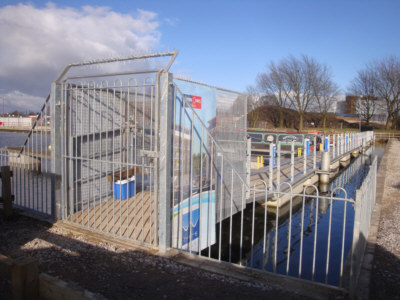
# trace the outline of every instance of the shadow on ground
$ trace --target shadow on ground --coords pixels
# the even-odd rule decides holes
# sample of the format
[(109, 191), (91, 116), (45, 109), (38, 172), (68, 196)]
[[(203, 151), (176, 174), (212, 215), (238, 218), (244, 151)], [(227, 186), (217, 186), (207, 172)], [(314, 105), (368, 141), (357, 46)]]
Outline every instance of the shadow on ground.
[[(143, 251), (126, 250), (103, 242), (93, 242), (81, 236), (73, 234), (44, 222), (18, 215), (12, 220), (6, 222), (0, 208), (0, 253), (14, 259), (23, 256), (29, 256), (37, 259), (39, 263), (39, 271), (77, 285), (94, 293), (100, 294), (109, 299), (228, 299), (244, 299), (249, 297), (253, 299), (275, 299), (281, 297), (285, 299), (301, 299), (299, 295), (271, 288), (266, 285), (260, 286), (215, 274), (190, 268), (179, 264), (167, 258), (152, 255)], [(8, 283), (3, 280), (0, 284), (0, 299), (10, 298)]]
[(371, 272), (370, 295), (370, 299), (400, 299), (400, 259), (395, 255), (384, 248), (376, 244), (374, 259), (374, 261)]

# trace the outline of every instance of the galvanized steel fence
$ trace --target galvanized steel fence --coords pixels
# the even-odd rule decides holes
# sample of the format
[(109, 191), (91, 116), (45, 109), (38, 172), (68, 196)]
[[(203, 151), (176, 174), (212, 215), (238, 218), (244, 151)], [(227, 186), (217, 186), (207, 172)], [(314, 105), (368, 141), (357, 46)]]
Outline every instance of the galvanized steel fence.
[[(310, 153), (306, 140), (304, 144), (303, 156), (296, 158), (294, 144), (290, 147), (290, 159), (283, 159), (280, 145), (270, 145), (269, 166), (264, 172), (269, 174), (268, 180), (255, 180), (250, 184), (250, 174), (246, 164), (246, 103), (242, 94), (211, 87), (208, 91), (217, 95), (215, 118), (207, 119), (197, 114), (182, 88), (184, 84), (170, 81), (168, 71), (171, 61), (163, 68), (142, 68), (136, 72), (71, 74), (67, 71), (73, 67), (118, 62), (122, 60), (110, 60), (68, 66), (52, 86), (51, 96), (46, 101), (24, 146), (17, 149), (2, 149), (0, 153), (1, 165), (10, 164), (14, 170), (13, 187), (16, 205), (55, 219), (63, 219), (105, 233), (153, 246), (172, 247), (197, 255), (261, 270), (344, 287), (347, 255), (359, 264), (363, 246), (359, 237), (367, 234), (375, 194), (376, 160), (355, 200), (350, 198), (340, 184), (333, 187), (330, 195), (321, 195), (314, 185), (306, 186), (303, 193), (293, 193), (293, 186), (298, 178), (316, 171), (319, 165), (316, 136)], [(330, 152), (332, 161), (361, 148), (374, 140), (373, 132), (330, 135), (323, 138), (325, 150)], [(358, 265), (351, 264), (351, 281), (359, 271)], [(289, 199), (287, 205), (280, 206), (281, 196)], [(277, 202), (273, 210), (268, 204), (272, 198)], [(178, 53), (167, 53), (160, 56), (174, 56)], [(138, 59), (151, 59), (158, 56), (146, 56)], [(172, 107), (165, 106), (167, 98)]]
[(51, 218), (53, 213), (52, 180), (51, 163), (52, 159), (51, 150), (50, 124), (51, 120), (50, 113), (51, 107), (50, 96), (48, 96), (38, 115), (32, 126), (22, 147), (5, 147), (0, 150), (0, 165), (10, 165), (13, 174), (12, 183), (12, 193), (14, 196), (14, 206), (39, 214), (45, 218)]

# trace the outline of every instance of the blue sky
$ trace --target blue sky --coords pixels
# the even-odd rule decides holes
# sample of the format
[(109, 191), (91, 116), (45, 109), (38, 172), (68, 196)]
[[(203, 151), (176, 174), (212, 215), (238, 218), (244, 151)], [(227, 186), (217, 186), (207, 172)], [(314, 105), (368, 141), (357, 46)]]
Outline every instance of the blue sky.
[[(111, 1), (52, 1), (58, 11), (73, 8), (79, 13), (83, 6), (97, 7), (102, 6), (110, 7), (107, 12), (142, 20), (147, 32), (138, 35), (146, 45), (157, 51), (162, 51), (178, 49), (180, 53), (172, 69), (173, 72), (195, 80), (237, 91), (245, 91), (246, 87), (253, 84), (258, 73), (266, 70), (266, 66), (271, 60), (277, 61), (289, 55), (297, 56), (306, 54), (331, 67), (335, 81), (344, 92), (358, 70), (364, 67), (367, 62), (390, 55), (400, 56), (400, 1), (395, 0), (367, 1), (311, 1), (307, 0), (287, 1), (172, 1), (123, 1), (119, 0)], [(0, 95), (10, 97), (12, 91), (17, 91), (37, 97), (46, 97), (37, 89), (30, 90), (7, 85), (9, 81), (0, 72)], [(2, 22), (1, 12), (8, 5), (16, 6), (19, 2), (15, 1), (0, 0), (0, 32), (3, 36), (12, 33), (1, 32)], [(12, 46), (3, 38), (0, 42), (0, 70), (3, 66), (1, 62), (9, 61), (2, 50)], [(29, 2), (33, 14), (47, 7), (47, 1), (34, 1)], [(113, 55), (118, 54), (118, 49), (123, 49), (124, 53), (142, 44), (131, 43), (112, 50)], [(76, 55), (71, 55), (70, 60), (79, 56), (79, 41), (72, 51), (77, 51)], [(46, 53), (48, 47), (36, 46), (37, 51)], [(109, 23), (117, 29), (113, 33), (120, 32), (121, 24)], [(22, 37), (18, 43), (18, 47), (28, 47), (32, 44), (25, 45)], [(47, 67), (57, 74), (61, 68), (52, 66)], [(131, 26), (130, 31), (140, 31), (135, 24)], [(52, 48), (53, 56), (57, 59), (56, 48)], [(88, 32), (90, 37), (102, 34)], [(62, 64), (68, 63), (63, 54)], [(22, 18), (15, 17), (17, 25)], [(51, 77), (51, 72), (47, 69), (48, 75), (46, 79)], [(111, 42), (104, 38), (103, 43)], [(39, 63), (34, 67), (40, 69)], [(7, 76), (14, 71), (10, 69)], [(47, 13), (53, 13), (48, 8)]]

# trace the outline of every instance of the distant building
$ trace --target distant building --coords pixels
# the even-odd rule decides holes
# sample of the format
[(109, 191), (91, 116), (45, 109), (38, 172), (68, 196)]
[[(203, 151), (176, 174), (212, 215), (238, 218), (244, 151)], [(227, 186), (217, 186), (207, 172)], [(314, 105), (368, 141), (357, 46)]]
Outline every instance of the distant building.
[[(386, 122), (387, 117), (386, 106), (385, 100), (380, 98), (375, 98), (371, 101), (370, 99), (373, 111), (372, 116), (370, 121), (375, 122), (382, 123)], [(355, 114), (359, 115), (361, 109), (367, 105), (362, 103), (362, 101), (366, 102), (367, 101), (366, 97), (355, 96), (353, 95), (347, 95), (345, 102), (345, 109), (344, 114)]]

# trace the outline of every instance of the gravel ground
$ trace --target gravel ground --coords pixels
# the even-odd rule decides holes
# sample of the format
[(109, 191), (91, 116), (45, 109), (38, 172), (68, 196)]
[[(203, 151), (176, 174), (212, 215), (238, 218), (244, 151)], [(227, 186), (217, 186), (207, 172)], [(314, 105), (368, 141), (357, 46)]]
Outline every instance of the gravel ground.
[(400, 141), (394, 140), (388, 146), (387, 168), (385, 182), (384, 193), (382, 199), (380, 220), (377, 237), (377, 243), (375, 251), (373, 267), (371, 276), (370, 295), (370, 299), (400, 299), (400, 161), (399, 157), (400, 149)]
[[(81, 235), (77, 235), (58, 227), (23, 216), (17, 216), (13, 221), (4, 221), (0, 208), (0, 253), (13, 258), (24, 256), (30, 256), (36, 258), (39, 262), (39, 271), (69, 282), (110, 299), (240, 299), (244, 299), (248, 297), (255, 299), (301, 299), (299, 295), (271, 288), (270, 286), (245, 282), (181, 265), (167, 258), (152, 255), (143, 251), (120, 248), (108, 243), (90, 240)], [(0, 299), (10, 299), (9, 284), (4, 280), (0, 280)]]

